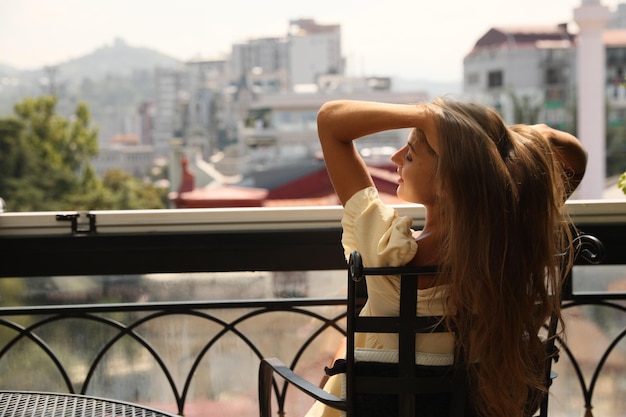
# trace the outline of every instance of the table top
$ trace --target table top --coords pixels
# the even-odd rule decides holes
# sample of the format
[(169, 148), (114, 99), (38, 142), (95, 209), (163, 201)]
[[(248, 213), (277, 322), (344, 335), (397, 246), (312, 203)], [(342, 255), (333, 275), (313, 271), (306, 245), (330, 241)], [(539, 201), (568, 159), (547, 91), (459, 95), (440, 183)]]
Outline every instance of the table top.
[(48, 417), (100, 416), (119, 417), (172, 417), (176, 415), (166, 412), (135, 404), (114, 400), (82, 395), (57, 393), (7, 391), (0, 391), (0, 416)]

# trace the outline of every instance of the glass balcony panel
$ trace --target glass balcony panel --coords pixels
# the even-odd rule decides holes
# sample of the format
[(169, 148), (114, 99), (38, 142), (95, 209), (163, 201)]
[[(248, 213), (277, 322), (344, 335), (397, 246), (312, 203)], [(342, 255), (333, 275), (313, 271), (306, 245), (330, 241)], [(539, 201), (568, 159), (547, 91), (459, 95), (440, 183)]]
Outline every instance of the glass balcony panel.
[(580, 265), (574, 267), (572, 284), (573, 294), (578, 295), (624, 294), (626, 298), (626, 272), (623, 265)]

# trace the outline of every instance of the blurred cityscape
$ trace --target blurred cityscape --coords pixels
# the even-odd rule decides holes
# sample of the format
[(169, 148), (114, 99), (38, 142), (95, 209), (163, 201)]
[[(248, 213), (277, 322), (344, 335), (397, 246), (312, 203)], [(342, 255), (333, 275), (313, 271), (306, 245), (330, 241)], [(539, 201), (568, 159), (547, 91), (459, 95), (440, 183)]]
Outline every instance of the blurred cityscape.
[[(229, 56), (181, 62), (153, 50), (134, 47), (119, 39), (82, 57), (34, 71), (20, 71), (0, 65), (0, 118), (12, 113), (13, 104), (27, 97), (55, 95), (59, 112), (70, 118), (78, 102), (86, 101), (99, 132), (99, 155), (92, 161), (99, 176), (113, 168), (122, 169), (142, 180), (161, 176), (160, 185), (169, 189), (171, 208), (310, 205), (337, 204), (320, 155), (316, 129), (316, 112), (327, 99), (342, 98), (412, 103), (447, 95), (480, 102), (497, 108), (508, 123), (545, 123), (576, 134), (577, 118), (578, 33), (560, 21), (546, 27), (494, 27), (485, 32), (463, 58), (463, 79), (458, 83), (443, 83), (378, 76), (347, 77), (339, 24), (296, 18), (283, 36), (256, 38), (232, 46)], [(2, 278), (0, 304), (32, 306), (154, 302), (169, 303), (192, 301), (340, 297), (345, 294), (345, 271), (276, 271)], [(615, 185), (617, 174), (626, 171), (626, 3), (611, 14), (601, 36), (606, 56), (602, 79), (606, 108), (606, 182), (605, 198), (626, 198)], [(231, 415), (256, 415), (256, 379), (247, 377), (256, 360), (246, 347), (224, 337), (208, 355), (188, 404), (199, 408), (195, 415), (205, 415), (213, 407), (245, 407)], [(578, 350), (585, 373), (592, 374), (598, 355), (622, 330), (623, 313), (591, 305), (569, 310), (568, 342)], [(121, 396), (143, 384), (160, 396), (165, 385), (152, 377), (157, 367), (147, 368), (145, 358), (132, 349), (120, 349), (111, 362), (112, 375), (96, 376), (93, 386)], [(396, 180), (388, 156), (406, 141), (406, 132), (392, 130), (357, 141), (384, 199), (395, 202)], [(286, 315), (251, 325), (262, 341), (268, 340), (277, 356), (289, 357), (308, 335), (312, 320)], [(191, 319), (176, 317), (147, 332), (164, 344), (164, 350), (194, 352), (214, 331)], [(606, 374), (597, 388), (601, 415), (622, 415), (626, 352), (622, 342), (603, 364)], [(626, 287), (622, 265), (575, 267), (574, 291), (582, 293), (618, 293)], [(555, 415), (572, 415), (579, 410), (580, 396), (574, 371), (564, 359), (558, 365), (559, 380), (553, 388)], [(78, 374), (85, 374), (88, 350), (79, 344), (102, 336), (101, 329), (80, 328), (81, 337), (67, 342), (70, 326), (60, 329), (59, 346), (68, 346)], [(316, 379), (335, 349), (339, 336), (333, 333), (311, 348), (301, 366)], [(37, 362), (33, 361), (32, 383), (47, 382)], [(25, 373), (4, 369), (4, 375), (14, 375), (22, 387)], [(186, 358), (173, 367), (182, 373), (190, 359)], [(119, 367), (117, 359), (135, 364), (130, 368)], [(295, 401), (302, 412), (311, 404)], [(222, 408), (214, 415), (229, 415)]]
[[(160, 185), (169, 187), (171, 207), (201, 207), (334, 204), (332, 189), (325, 178), (316, 132), (316, 113), (322, 103), (337, 97), (405, 103), (425, 101), (441, 95), (461, 97), (496, 107), (508, 123), (544, 123), (576, 134), (577, 55), (576, 36), (565, 23), (544, 27), (492, 27), (479, 40), (463, 59), (463, 79), (458, 85), (394, 79), (386, 76), (350, 77), (344, 74), (345, 62), (341, 48), (341, 25), (316, 22), (312, 19), (290, 20), (287, 32), (281, 37), (255, 38), (234, 45), (227, 57), (180, 62), (150, 49), (131, 47), (122, 38), (85, 56), (34, 71), (20, 71), (0, 66), (0, 116), (11, 113), (13, 104), (25, 97), (49, 94), (58, 97), (58, 111), (69, 116), (79, 100), (87, 103), (99, 132), (99, 155), (92, 161), (99, 176), (112, 168), (120, 168), (141, 179), (158, 170), (168, 173)], [(613, 12), (602, 37), (606, 55), (605, 75), (607, 132), (606, 137), (606, 171), (610, 198), (622, 194), (615, 186), (617, 175), (626, 169), (626, 3)], [(388, 160), (391, 152), (405, 141), (407, 132), (388, 132), (357, 142), (384, 191), (389, 187), (389, 200), (395, 194)]]

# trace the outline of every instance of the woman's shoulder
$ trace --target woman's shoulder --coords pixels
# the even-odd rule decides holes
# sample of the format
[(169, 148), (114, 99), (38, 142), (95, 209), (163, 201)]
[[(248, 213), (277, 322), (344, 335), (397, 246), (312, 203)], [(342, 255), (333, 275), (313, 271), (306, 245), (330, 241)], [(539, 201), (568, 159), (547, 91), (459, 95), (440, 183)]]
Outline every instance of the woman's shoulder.
[(367, 187), (358, 191), (351, 196), (346, 202), (344, 206), (345, 212), (353, 212), (370, 203), (376, 201), (380, 201), (382, 204), (378, 190), (374, 187)]
[(399, 216), (395, 209), (385, 204), (381, 201), (375, 188), (369, 187), (355, 194), (346, 204), (342, 221), (343, 234), (342, 241), (347, 257), (354, 250), (358, 250), (369, 265), (386, 265), (399, 266), (405, 264), (414, 257), (417, 250), (417, 245), (413, 237), (412, 218), (405, 216)]

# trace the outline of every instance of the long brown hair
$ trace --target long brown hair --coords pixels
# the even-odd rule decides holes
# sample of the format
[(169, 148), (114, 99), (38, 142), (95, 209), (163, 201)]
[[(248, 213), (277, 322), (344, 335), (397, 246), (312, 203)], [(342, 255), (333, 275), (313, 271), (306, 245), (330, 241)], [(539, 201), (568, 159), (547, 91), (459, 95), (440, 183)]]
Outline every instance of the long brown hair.
[(458, 332), (457, 352), (469, 365), (474, 387), (474, 402), (480, 416), (493, 417), (523, 416), (533, 412), (538, 408), (536, 392), (546, 390), (544, 377), (546, 352), (538, 335), (542, 326), (553, 313), (561, 320), (559, 298), (563, 275), (572, 262), (563, 263), (562, 253), (571, 253), (572, 235), (564, 210), (566, 195), (561, 169), (554, 159), (548, 141), (531, 129), (523, 126), (507, 127), (497, 112), (482, 105), (438, 99), (431, 105), (437, 119), (440, 141), (437, 171), (440, 193), (438, 204), (442, 219), (449, 227), (442, 249), (442, 268), (450, 280), (448, 294), (449, 322)]

